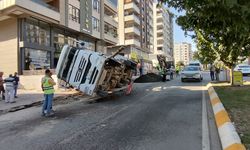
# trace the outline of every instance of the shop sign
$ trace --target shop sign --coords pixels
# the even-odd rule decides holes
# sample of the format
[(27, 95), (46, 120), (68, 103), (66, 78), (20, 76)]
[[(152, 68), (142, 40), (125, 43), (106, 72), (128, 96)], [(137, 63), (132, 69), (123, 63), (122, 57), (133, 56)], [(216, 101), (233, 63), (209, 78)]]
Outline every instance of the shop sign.
[(234, 71), (233, 74), (234, 77), (233, 80), (234, 85), (243, 85), (243, 77), (242, 72), (238, 71)]

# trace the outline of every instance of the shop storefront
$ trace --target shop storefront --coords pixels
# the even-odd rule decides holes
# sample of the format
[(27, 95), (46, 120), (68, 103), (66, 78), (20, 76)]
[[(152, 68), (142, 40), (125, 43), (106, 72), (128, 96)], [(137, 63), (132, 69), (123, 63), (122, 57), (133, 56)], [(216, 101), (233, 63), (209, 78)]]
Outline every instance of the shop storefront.
[[(42, 74), (45, 69), (53, 69), (56, 67), (62, 48), (66, 43), (72, 46), (76, 46), (76, 40), (80, 39), (79, 33), (75, 32), (53, 25), (47, 23), (33, 18), (27, 19), (21, 19), (19, 24), (20, 30), (19, 41), (19, 73), (24, 74), (22, 75)], [(94, 50), (95, 45), (95, 41), (86, 40), (86, 46), (90, 49)]]

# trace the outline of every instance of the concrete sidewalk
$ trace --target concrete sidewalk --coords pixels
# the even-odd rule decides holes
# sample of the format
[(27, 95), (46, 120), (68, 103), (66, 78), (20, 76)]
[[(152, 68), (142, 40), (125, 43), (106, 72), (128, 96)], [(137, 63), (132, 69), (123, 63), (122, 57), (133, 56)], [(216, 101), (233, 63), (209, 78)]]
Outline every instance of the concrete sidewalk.
[[(43, 99), (43, 92), (34, 90), (24, 90), (20, 89), (19, 91), (18, 89), (18, 98), (15, 98), (16, 103), (5, 103), (5, 101), (0, 99), (0, 114), (4, 113), (11, 112), (18, 110), (23, 109), (27, 107), (28, 107), (41, 104)], [(58, 91), (55, 93), (55, 97), (72, 94), (76, 93), (76, 91), (74, 90), (70, 91)]]

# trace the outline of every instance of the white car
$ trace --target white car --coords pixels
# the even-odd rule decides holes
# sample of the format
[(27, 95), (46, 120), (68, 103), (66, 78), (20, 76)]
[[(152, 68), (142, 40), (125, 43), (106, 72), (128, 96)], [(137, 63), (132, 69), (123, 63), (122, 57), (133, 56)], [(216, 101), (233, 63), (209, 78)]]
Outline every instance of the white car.
[(202, 69), (200, 70), (203, 70), (203, 68), (202, 64), (198, 61), (192, 61), (194, 62), (190, 62), (189, 65), (190, 66), (198, 66)]
[(250, 65), (244, 64), (241, 64), (237, 65), (234, 69), (234, 71), (241, 71), (244, 77), (245, 76), (250, 75)]
[(203, 80), (203, 77), (201, 69), (199, 66), (186, 66), (181, 73), (181, 81), (184, 82), (186, 80), (195, 80), (199, 81), (199, 82)]

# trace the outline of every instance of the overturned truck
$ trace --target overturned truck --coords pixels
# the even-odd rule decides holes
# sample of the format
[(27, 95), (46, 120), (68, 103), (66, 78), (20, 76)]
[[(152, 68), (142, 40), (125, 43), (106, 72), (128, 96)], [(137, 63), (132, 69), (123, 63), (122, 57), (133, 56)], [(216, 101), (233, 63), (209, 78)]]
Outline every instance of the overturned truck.
[(58, 79), (63, 80), (63, 81), (86, 94), (91, 96), (98, 95), (102, 97), (110, 95), (121, 92), (126, 92), (128, 95), (131, 91), (132, 85), (132, 76), (133, 72), (136, 68), (136, 63), (118, 54), (122, 49), (121, 47), (115, 54), (111, 56), (107, 56), (104, 54), (85, 49), (84, 47), (72, 47), (66, 44), (63, 48), (57, 65), (56, 72)]

